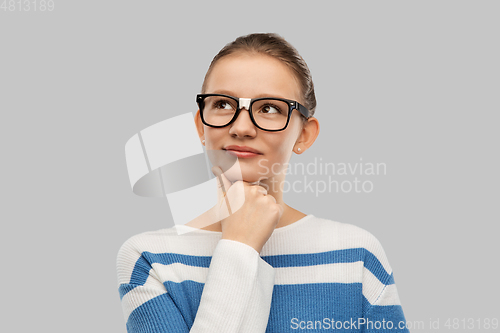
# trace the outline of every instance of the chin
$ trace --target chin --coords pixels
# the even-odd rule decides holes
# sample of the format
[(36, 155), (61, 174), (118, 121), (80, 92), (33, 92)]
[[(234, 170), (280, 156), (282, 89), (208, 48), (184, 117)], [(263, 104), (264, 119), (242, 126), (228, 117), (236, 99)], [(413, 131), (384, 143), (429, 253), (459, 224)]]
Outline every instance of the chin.
[(261, 181), (267, 178), (267, 175), (263, 173), (267, 170), (263, 169), (259, 174), (259, 168), (253, 165), (252, 166), (248, 166), (240, 164), (241, 172), (241, 178), (245, 181), (250, 182), (254, 182)]

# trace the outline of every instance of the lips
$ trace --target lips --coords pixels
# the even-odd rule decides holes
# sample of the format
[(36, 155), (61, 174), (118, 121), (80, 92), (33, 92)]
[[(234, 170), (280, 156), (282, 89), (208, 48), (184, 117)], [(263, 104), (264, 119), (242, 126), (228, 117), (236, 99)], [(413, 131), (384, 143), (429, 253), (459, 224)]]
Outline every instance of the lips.
[(244, 146), (236, 146), (232, 145), (234, 146), (227, 146), (221, 149), (226, 150), (228, 154), (236, 156), (240, 158), (245, 158), (258, 156), (263, 154), (262, 153), (256, 149), (250, 147)]
[(246, 146), (230, 145), (223, 148), (223, 149), (228, 151), (243, 152), (251, 153), (256, 154), (262, 154), (261, 152), (253, 148)]

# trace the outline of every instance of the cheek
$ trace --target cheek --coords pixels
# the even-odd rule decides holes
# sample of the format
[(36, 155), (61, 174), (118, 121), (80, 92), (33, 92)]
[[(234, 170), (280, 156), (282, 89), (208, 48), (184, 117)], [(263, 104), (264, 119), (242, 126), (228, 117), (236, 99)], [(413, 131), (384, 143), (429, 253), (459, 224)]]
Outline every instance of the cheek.
[(205, 146), (208, 148), (218, 148), (221, 143), (222, 138), (224, 135), (224, 131), (220, 129), (217, 129), (205, 126), (204, 132), (205, 134)]
[[(276, 151), (276, 158), (277, 162), (282, 163), (288, 163), (291, 157), (293, 152), (293, 148), (298, 137), (300, 128), (298, 128), (295, 126), (289, 126), (291, 127), (286, 129), (291, 131), (286, 131), (279, 134), (284, 134), (277, 137), (276, 148), (275, 153)], [(289, 124), (292, 125), (297, 125), (295, 124)]]
[[(276, 142), (275, 142), (278, 149), (284, 153), (290, 153), (293, 148), (294, 145), (297, 140), (299, 132), (299, 129), (295, 126), (291, 126), (288, 128), (276, 138)], [(295, 124), (291, 124), (289, 125), (293, 125)]]
[(292, 151), (295, 141), (294, 137), (290, 135), (291, 133), (286, 134), (282, 133), (284, 135), (277, 135), (268, 141), (270, 145), (272, 153), (268, 155), (268, 160), (269, 158), (268, 164), (272, 165), (276, 163), (282, 165), (289, 162), (291, 157)]

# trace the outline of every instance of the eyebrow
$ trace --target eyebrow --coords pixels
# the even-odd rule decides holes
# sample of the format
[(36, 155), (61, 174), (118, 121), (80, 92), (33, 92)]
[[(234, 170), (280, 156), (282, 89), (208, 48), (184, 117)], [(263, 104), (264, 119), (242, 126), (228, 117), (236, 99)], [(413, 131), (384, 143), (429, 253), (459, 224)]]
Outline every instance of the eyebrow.
[[(229, 95), (235, 97), (237, 97), (233, 92), (225, 90), (217, 90), (211, 93), (216, 94), (220, 94)], [(255, 99), (255, 98), (268, 97), (274, 97), (286, 99), (290, 99), (282, 96), (271, 94), (272, 95), (266, 94), (260, 94), (252, 98)]]

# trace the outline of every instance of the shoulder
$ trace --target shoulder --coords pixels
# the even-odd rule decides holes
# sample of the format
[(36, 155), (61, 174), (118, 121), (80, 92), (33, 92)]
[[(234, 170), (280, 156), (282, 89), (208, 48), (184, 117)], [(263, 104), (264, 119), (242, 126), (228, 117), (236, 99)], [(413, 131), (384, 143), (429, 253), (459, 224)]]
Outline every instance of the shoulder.
[(162, 229), (158, 231), (150, 231), (137, 234), (128, 238), (121, 246), (118, 251), (116, 259), (118, 268), (129, 266), (134, 266), (144, 252), (154, 252), (155, 249), (157, 249), (160, 243), (160, 234), (162, 233)]
[(177, 233), (173, 227), (169, 229), (163, 229), (156, 231), (149, 231), (134, 235), (127, 239), (121, 246), (118, 251), (116, 259), (116, 264), (119, 283), (129, 283), (131, 280), (133, 275), (138, 276), (147, 276), (151, 267), (150, 256), (159, 253), (171, 252), (173, 235)]
[(193, 232), (183, 233), (176, 226), (168, 228), (152, 231), (143, 232), (130, 237), (122, 244), (118, 252), (118, 258), (129, 259), (136, 258), (146, 252), (154, 254), (180, 254), (198, 256), (210, 255), (217, 242), (217, 238), (213, 234), (200, 232)]
[(362, 247), (370, 249), (380, 247), (380, 243), (376, 237), (370, 232), (360, 227), (353, 224), (336, 221), (324, 218), (314, 217), (314, 222), (319, 230), (319, 234), (331, 238), (337, 243), (358, 247)]
[(374, 259), (381, 263), (385, 267), (387, 271), (391, 270), (385, 253), (381, 243), (371, 232), (353, 224), (340, 222), (322, 218), (315, 217), (315, 223), (319, 229), (315, 231), (322, 241), (326, 244), (333, 250), (340, 250), (359, 249), (365, 253), (364, 259), (368, 261)]
[(170, 229), (162, 229), (160, 230), (143, 232), (132, 236), (127, 239), (121, 246), (119, 250), (119, 254), (125, 252), (132, 252), (141, 253), (145, 251), (152, 252), (155, 250), (153, 249), (160, 247), (165, 241), (165, 236), (171, 233)]

